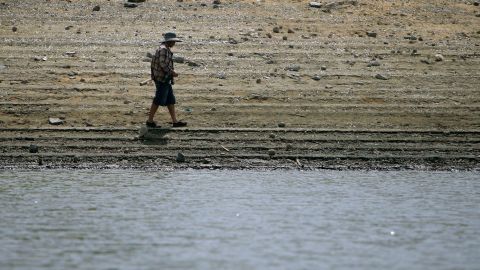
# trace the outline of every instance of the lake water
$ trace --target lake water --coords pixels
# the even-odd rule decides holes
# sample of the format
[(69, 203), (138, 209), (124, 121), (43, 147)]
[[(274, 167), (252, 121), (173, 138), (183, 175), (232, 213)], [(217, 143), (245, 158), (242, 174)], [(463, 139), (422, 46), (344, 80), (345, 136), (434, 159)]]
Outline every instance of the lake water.
[(0, 171), (0, 269), (460, 269), (480, 269), (480, 179), (478, 172), (370, 171), (319, 171), (311, 172), (289, 171), (179, 171), (169, 172), (114, 170), (89, 171), (48, 170), (44, 171)]

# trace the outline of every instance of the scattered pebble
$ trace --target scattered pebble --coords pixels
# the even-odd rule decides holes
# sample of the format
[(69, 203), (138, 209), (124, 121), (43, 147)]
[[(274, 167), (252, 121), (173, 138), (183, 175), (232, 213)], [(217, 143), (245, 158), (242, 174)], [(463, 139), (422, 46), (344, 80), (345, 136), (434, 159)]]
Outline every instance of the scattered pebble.
[(389, 78), (390, 77), (380, 74), (376, 74), (375, 77), (376, 79), (383, 80), (388, 80)]
[(93, 10), (94, 11), (100, 11), (100, 6), (98, 5), (94, 7)]
[(309, 5), (310, 7), (315, 8), (321, 8), (322, 6), (322, 4), (318, 2), (310, 2)]
[(49, 124), (52, 125), (61, 125), (65, 122), (62, 119), (58, 118), (49, 118)]
[(272, 157), (276, 154), (275, 151), (276, 150), (270, 149), (268, 150), (268, 154), (271, 158)]
[(376, 38), (377, 37), (377, 33), (375, 32), (368, 32), (366, 33), (368, 37), (371, 37)]
[(134, 3), (124, 3), (124, 7), (129, 8), (134, 8), (138, 7), (138, 5)]
[(278, 122), (278, 127), (282, 128), (286, 127), (286, 124), (284, 122), (280, 122), (279, 124)]
[(39, 148), (38, 147), (37, 145), (33, 144), (32, 143), (29, 147), (29, 153), (38, 153)]
[(186, 160), (185, 156), (181, 153), (178, 153), (176, 159), (176, 160), (178, 163), (182, 163), (186, 161)]
[(435, 61), (439, 62), (444, 61), (444, 56), (440, 54), (437, 54), (433, 57), (435, 57)]

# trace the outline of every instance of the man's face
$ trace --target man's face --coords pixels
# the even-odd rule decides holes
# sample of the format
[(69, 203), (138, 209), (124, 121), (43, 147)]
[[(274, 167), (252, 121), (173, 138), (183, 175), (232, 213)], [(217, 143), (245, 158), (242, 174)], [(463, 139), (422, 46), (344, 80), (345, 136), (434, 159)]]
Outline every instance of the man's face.
[(175, 45), (175, 41), (169, 41), (165, 43), (167, 44), (166, 45), (171, 48), (172, 47)]

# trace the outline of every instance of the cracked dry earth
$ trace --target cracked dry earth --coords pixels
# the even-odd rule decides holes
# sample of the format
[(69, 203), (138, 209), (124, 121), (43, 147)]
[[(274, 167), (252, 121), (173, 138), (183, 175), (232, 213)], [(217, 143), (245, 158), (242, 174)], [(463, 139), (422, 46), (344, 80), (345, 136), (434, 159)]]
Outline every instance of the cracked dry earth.
[[(211, 1), (175, 0), (159, 1), (149, 0), (127, 9), (122, 1), (15, 1), (1, 0), (0, 8), (0, 168), (33, 168), (56, 167), (81, 168), (125, 167), (144, 168), (276, 168), (391, 169), (404, 168), (427, 169), (478, 169), (480, 156), (480, 17), (480, 7), (473, 1), (326, 1), (321, 8), (309, 7), (309, 1), (223, 1), (215, 7)], [(165, 128), (138, 134), (144, 123), (155, 88), (148, 80), (150, 70), (148, 53), (154, 53), (163, 32), (174, 31), (185, 41), (174, 46), (176, 57), (175, 69), (180, 75), (174, 86), (179, 117), (189, 123), (188, 128), (176, 129)], [(167, 111), (160, 110), (155, 120), (164, 127), (169, 127)], [(49, 118), (60, 118), (64, 124), (56, 126), (49, 125)], [(326, 2), (337, 2), (327, 8)], [(178, 153), (186, 158), (177, 160)]]

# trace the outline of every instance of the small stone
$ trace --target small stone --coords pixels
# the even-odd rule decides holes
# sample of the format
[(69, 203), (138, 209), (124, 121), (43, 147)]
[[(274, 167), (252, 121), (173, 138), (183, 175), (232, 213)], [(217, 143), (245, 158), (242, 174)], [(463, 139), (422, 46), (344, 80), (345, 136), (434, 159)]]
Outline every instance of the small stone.
[(259, 84), (261, 83), (261, 79), (260, 78), (256, 80), (256, 83)]
[(278, 127), (283, 128), (287, 127), (286, 126), (286, 124), (282, 122), (280, 122), (279, 124), (278, 122)]
[(65, 122), (59, 118), (49, 118), (49, 124), (54, 125), (61, 125)]
[(221, 3), (221, 1), (219, 0), (214, 0), (213, 3), (215, 5), (220, 5)]
[(12, 31), (15, 32), (17, 32), (18, 28), (14, 26), (13, 28), (12, 26)]
[(29, 147), (29, 152), (32, 153), (38, 153), (38, 152), (39, 149), (37, 145), (33, 144), (32, 143)]
[(137, 3), (141, 3), (146, 1), (144, 0), (128, 0), (128, 2)]
[(315, 8), (321, 8), (322, 6), (322, 4), (318, 2), (310, 2), (309, 5), (310, 7)]
[(284, 40), (288, 40), (288, 37), (287, 36), (283, 36), (282, 40), (283, 39)]
[(299, 71), (301, 67), (298, 65), (290, 65), (286, 67), (285, 70), (289, 71), (293, 71), (297, 72)]
[(381, 65), (379, 61), (375, 60), (370, 61), (367, 65), (367, 67), (376, 67)]
[(286, 147), (287, 152), (288, 151), (293, 150), (293, 145), (291, 144), (287, 144)]
[(321, 76), (317, 75), (313, 75), (315, 76), (312, 76), (312, 79), (316, 81), (317, 81), (321, 80)]
[(134, 8), (138, 7), (138, 5), (134, 3), (124, 3), (124, 7), (129, 8)]
[(440, 62), (444, 60), (444, 56), (440, 54), (436, 54), (435, 57), (435, 61)]
[(272, 35), (269, 33), (266, 34), (266, 35), (268, 38), (272, 38)]
[(377, 37), (377, 33), (375, 32), (368, 32), (366, 33), (368, 37), (371, 37), (376, 38)]
[(386, 76), (381, 74), (376, 74), (375, 77), (376, 79), (383, 80), (387, 80), (390, 79)]
[(100, 11), (100, 6), (98, 5), (94, 7), (93, 10), (94, 11)]
[(321, 70), (324, 71), (328, 68), (325, 66), (321, 66)]
[(272, 31), (275, 33), (279, 33), (280, 32), (280, 28), (278, 27), (274, 27)]
[(182, 163), (186, 161), (186, 160), (185, 156), (181, 153), (178, 153), (176, 159), (176, 160), (178, 163)]
[(291, 33), (295, 33), (292, 29), (288, 29), (288, 31), (286, 32)]
[(220, 72), (218, 73), (214, 76), (218, 79), (226, 79), (226, 74), (224, 72)]
[(189, 61), (187, 61), (188, 66), (193, 67), (197, 67), (201, 65), (195, 62)]
[(272, 133), (270, 135), (269, 133), (269, 138), (274, 139), (276, 138), (276, 135)]
[(275, 151), (276, 150), (270, 149), (268, 150), (268, 154), (271, 158), (272, 157), (276, 154)]

